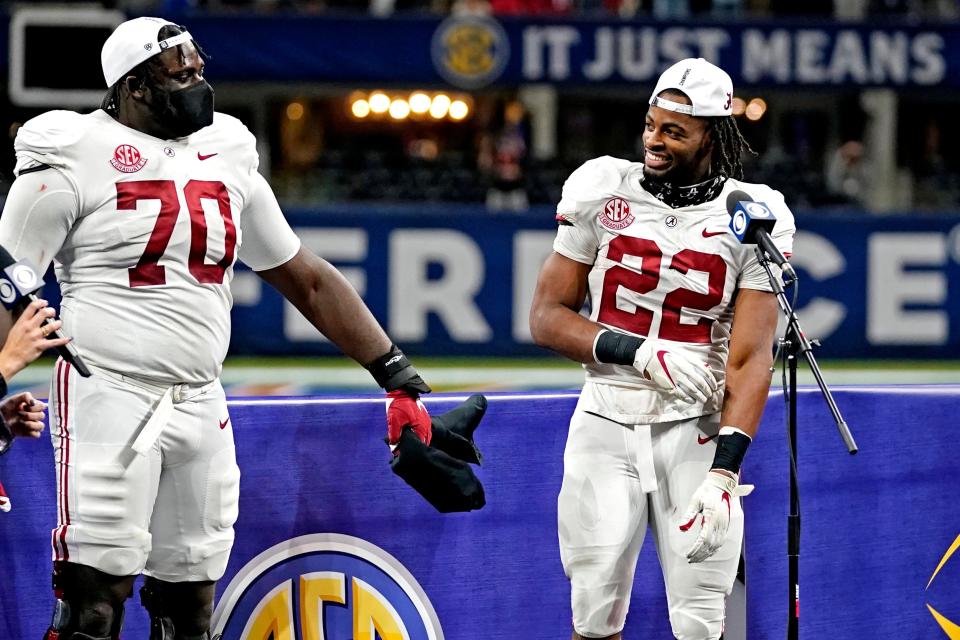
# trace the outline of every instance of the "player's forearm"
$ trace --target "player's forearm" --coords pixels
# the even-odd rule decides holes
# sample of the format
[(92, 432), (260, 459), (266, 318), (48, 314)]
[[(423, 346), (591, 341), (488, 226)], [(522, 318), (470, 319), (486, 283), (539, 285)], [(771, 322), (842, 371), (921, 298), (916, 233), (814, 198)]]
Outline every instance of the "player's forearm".
[(735, 363), (727, 367), (724, 399), (721, 415), (721, 425), (735, 426), (746, 433), (752, 438), (757, 431), (766, 402), (770, 384), (772, 357), (769, 349), (763, 349), (754, 353), (742, 363)]
[(530, 322), (531, 334), (534, 342), (540, 346), (551, 349), (564, 356), (582, 363), (594, 363), (593, 348), (594, 340), (601, 327), (560, 303), (535, 305), (531, 311)]
[(320, 331), (348, 356), (362, 364), (367, 363), (384, 354), (390, 349), (391, 341), (356, 291), (343, 275), (329, 264), (324, 262), (323, 271), (301, 311)]

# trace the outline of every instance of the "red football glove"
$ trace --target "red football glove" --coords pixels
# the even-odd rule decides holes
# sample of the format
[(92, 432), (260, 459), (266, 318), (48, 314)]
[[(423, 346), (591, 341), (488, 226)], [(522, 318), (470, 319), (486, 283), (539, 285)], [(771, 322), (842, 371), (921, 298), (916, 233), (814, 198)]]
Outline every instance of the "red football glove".
[(401, 388), (387, 393), (386, 415), (388, 444), (392, 446), (398, 444), (403, 428), (408, 426), (412, 428), (413, 432), (424, 444), (429, 445), (432, 437), (431, 420), (429, 413), (417, 395), (412, 395)]

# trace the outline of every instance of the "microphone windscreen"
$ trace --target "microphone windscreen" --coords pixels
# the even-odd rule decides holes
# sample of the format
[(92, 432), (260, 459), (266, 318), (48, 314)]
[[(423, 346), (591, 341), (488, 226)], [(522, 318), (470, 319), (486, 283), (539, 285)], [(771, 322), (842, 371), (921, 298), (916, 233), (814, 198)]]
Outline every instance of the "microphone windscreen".
[(0, 271), (8, 267), (17, 262), (15, 258), (2, 246), (0, 246)]
[(745, 192), (741, 190), (734, 190), (728, 194), (726, 201), (726, 211), (732, 216), (738, 202), (747, 201), (753, 202), (753, 198)]

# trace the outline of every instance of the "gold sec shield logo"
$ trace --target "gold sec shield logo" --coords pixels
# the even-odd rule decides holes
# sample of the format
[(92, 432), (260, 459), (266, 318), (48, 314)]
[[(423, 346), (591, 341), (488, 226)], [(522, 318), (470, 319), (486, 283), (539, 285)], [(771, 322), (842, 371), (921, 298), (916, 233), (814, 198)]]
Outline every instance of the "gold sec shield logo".
[(211, 624), (212, 633), (235, 640), (336, 640), (346, 638), (357, 640), (445, 640), (436, 612), (425, 593), (412, 575), (398, 560), (382, 549), (362, 539), (338, 534), (313, 534), (287, 540), (270, 548), (248, 562), (231, 581), (217, 604)]
[[(931, 614), (950, 640), (960, 640), (960, 624), (948, 618), (942, 613), (928, 603), (926, 605)], [(945, 553), (927, 583), (926, 590), (929, 591), (930, 587), (934, 580), (950, 559), (960, 548), (960, 536), (959, 534)]]
[(500, 24), (492, 19), (478, 16), (451, 17), (440, 24), (433, 36), (431, 50), (435, 68), (444, 79), (456, 86), (469, 89), (477, 88), (491, 83), (501, 75), (509, 58), (509, 44), (507, 36)]

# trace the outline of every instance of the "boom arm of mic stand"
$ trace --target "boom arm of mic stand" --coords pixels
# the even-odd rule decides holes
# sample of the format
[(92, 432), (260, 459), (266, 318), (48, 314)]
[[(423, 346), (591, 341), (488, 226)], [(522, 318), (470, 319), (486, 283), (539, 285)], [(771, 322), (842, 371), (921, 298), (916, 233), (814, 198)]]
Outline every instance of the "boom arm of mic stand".
[(760, 263), (763, 267), (773, 288), (779, 305), (788, 323), (787, 333), (797, 340), (799, 345), (797, 352), (803, 354), (807, 361), (831, 412), (841, 436), (850, 454), (857, 454), (858, 448), (850, 430), (835, 401), (829, 388), (823, 378), (821, 369), (812, 351), (813, 346), (804, 334), (800, 326), (799, 321), (785, 293), (783, 286), (778, 278), (772, 273), (766, 256), (761, 248), (757, 245), (755, 252)]

